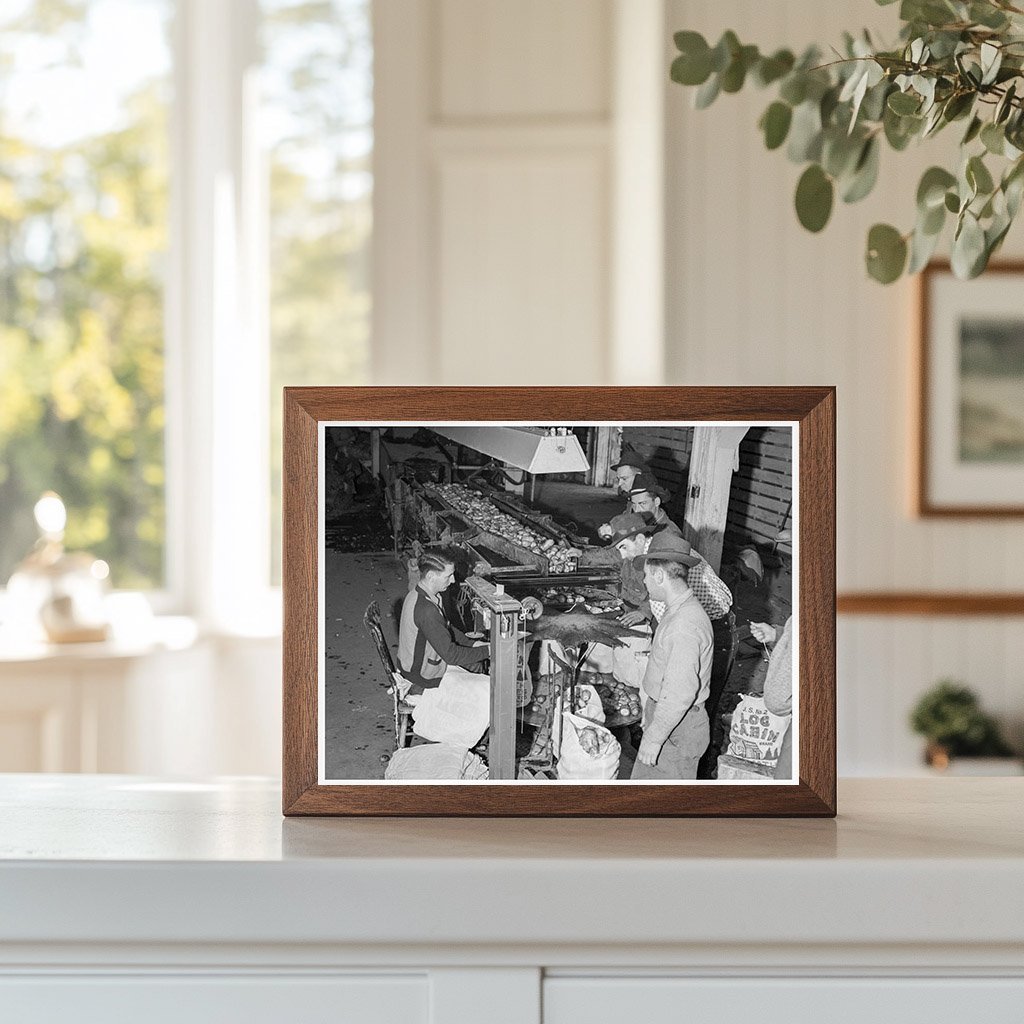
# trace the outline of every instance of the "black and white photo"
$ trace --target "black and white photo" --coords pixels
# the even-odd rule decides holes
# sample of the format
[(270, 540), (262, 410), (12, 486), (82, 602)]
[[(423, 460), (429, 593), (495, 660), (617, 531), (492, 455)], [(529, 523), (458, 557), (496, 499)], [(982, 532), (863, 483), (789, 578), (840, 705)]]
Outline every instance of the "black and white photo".
[(325, 422), (319, 424), (319, 775), (321, 784), (384, 783), (786, 784), (799, 777), (796, 763), (797, 597), (797, 423), (780, 422), (489, 423)]

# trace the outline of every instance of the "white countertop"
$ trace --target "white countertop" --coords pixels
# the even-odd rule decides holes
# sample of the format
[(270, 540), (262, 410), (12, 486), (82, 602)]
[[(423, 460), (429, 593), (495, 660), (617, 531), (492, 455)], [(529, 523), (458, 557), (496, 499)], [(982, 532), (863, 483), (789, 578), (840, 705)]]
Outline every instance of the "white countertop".
[(1012, 779), (841, 780), (838, 820), (550, 819), (283, 819), (277, 783), (242, 779), (185, 782), (131, 777), (8, 775), (0, 778), (0, 942), (149, 941), (391, 943), (469, 947), (484, 944), (633, 944), (874, 943), (1024, 948), (1024, 781)]

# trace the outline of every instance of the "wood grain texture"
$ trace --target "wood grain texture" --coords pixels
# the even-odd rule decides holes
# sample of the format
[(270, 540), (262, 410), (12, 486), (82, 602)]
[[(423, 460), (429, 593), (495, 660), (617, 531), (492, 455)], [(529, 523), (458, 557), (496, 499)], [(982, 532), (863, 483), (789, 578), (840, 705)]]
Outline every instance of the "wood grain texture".
[(951, 616), (1005, 616), (1024, 615), (1024, 593), (951, 593), (929, 592), (854, 592), (837, 595), (837, 612), (842, 615)]
[[(835, 632), (835, 391), (826, 387), (728, 388), (412, 388), (285, 388), (284, 459), (284, 813), (289, 815), (526, 816), (834, 816), (836, 811)], [(794, 420), (800, 423), (800, 785), (547, 785), (543, 783), (415, 786), (392, 783), (322, 786), (317, 784), (317, 618), (318, 540), (317, 423), (389, 421), (428, 422), (460, 419), (571, 423), (604, 420), (626, 423), (639, 420), (693, 421), (712, 420), (763, 421)]]
[[(968, 502), (955, 505), (935, 504), (930, 497), (927, 443), (930, 432), (931, 411), (928, 385), (930, 370), (929, 342), (932, 324), (931, 284), (935, 274), (952, 272), (949, 262), (936, 260), (929, 264), (919, 275), (917, 283), (917, 335), (915, 348), (914, 379), (916, 383), (916, 434), (911, 447), (915, 454), (913, 507), (918, 517), (957, 519), (962, 518), (1003, 519), (1024, 516), (1024, 506), (997, 506), (973, 505)], [(986, 276), (1002, 274), (1024, 275), (1024, 261), (1003, 261), (990, 263), (986, 269)]]
[(318, 734), (317, 730), (318, 548), (317, 512), (318, 506), (318, 423), (304, 408), (295, 390), (286, 388), (284, 396), (283, 465), (283, 555), (282, 578), (283, 621), (283, 805), (286, 812), (317, 780)]

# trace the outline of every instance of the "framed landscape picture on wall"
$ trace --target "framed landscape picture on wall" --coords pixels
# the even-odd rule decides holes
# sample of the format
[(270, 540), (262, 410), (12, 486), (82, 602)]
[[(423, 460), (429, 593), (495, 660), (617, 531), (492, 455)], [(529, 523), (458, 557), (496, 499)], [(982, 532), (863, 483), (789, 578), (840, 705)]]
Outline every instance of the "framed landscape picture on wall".
[(918, 355), (918, 435), (916, 447), (916, 512), (922, 516), (1024, 516), (1024, 263), (991, 264), (982, 277), (964, 282), (955, 277), (947, 263), (934, 263), (922, 273), (920, 283)]

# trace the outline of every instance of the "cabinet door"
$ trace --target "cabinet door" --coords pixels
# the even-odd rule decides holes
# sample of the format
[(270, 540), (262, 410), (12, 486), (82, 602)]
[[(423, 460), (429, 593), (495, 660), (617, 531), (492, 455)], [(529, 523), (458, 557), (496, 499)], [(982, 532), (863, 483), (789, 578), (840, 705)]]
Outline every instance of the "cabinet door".
[(147, 1024), (352, 1024), (425, 1024), (428, 1020), (428, 985), (426, 975), (246, 976), (177, 975), (173, 976), (44, 976), (0, 979), (0, 1019), (21, 1024), (52, 1024), (57, 1021), (74, 1021), (78, 1024), (116, 1024), (123, 1021), (143, 1021)]
[(898, 1021), (902, 1024), (934, 1024), (938, 1021), (984, 1020), (986, 1024), (1019, 1024), (1024, 1017), (1024, 978), (901, 979), (897, 978), (741, 978), (623, 977), (619, 978), (549, 977), (544, 984), (544, 1024), (620, 1024), (624, 1021), (755, 1021), (759, 1024), (793, 1024), (797, 1021), (812, 1021), (816, 1024), (863, 1024), (870, 1021)]

